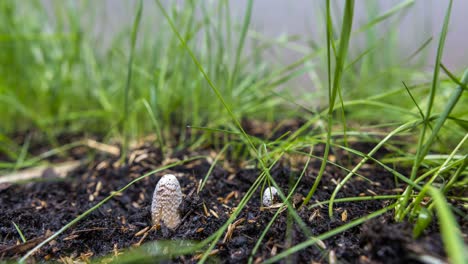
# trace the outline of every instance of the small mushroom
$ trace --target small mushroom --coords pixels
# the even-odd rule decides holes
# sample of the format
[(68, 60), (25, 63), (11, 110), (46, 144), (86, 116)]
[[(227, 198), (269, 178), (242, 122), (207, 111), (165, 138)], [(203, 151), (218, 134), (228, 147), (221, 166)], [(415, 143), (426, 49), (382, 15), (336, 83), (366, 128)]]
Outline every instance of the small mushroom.
[(269, 187), (265, 189), (263, 195), (263, 205), (267, 207), (268, 207), (274, 204), (277, 199), (278, 190), (274, 187)]
[(159, 224), (161, 220), (167, 228), (171, 229), (175, 229), (180, 223), (179, 207), (182, 202), (182, 195), (181, 188), (179, 182), (175, 176), (171, 174), (165, 174), (159, 181), (156, 186), (153, 196), (152, 204), (151, 209), (152, 221), (153, 225)]

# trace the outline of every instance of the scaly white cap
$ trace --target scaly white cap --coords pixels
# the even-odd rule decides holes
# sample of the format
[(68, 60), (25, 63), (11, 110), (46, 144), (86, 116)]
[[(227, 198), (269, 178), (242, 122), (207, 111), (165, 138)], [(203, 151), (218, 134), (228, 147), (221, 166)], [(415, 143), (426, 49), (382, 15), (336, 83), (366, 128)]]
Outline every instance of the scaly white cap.
[(180, 223), (179, 207), (182, 201), (182, 195), (181, 188), (179, 182), (175, 176), (171, 174), (165, 174), (159, 181), (156, 186), (153, 196), (152, 204), (151, 208), (152, 220), (153, 225), (159, 224), (161, 220), (167, 228), (173, 229), (177, 227)]
[(275, 199), (278, 193), (277, 189), (274, 187), (269, 187), (265, 189), (263, 195), (263, 205), (267, 207), (273, 205)]

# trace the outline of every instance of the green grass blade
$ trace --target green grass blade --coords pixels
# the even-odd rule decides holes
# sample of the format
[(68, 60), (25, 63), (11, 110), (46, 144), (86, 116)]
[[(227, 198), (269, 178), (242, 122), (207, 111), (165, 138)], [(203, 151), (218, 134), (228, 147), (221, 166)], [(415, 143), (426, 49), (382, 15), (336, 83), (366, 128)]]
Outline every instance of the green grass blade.
[(397, 204), (392, 204), (392, 205), (376, 211), (370, 214), (352, 221), (346, 224), (326, 232), (322, 234), (315, 237), (312, 237), (305, 241), (292, 247), (269, 259), (264, 262), (264, 264), (275, 263), (284, 258), (296, 252), (306, 248), (317, 243), (318, 241), (327, 239), (345, 231), (351, 228), (361, 224), (369, 220), (385, 213), (394, 208)]
[(159, 143), (163, 157), (164, 157), (165, 153), (165, 145), (161, 129), (161, 127), (158, 121), (155, 116), (153, 111), (147, 100), (143, 99), (143, 101), (142, 101), (149, 115), (153, 125), (156, 131), (157, 139)]
[(405, 82), (402, 82), (408, 94), (411, 98), (414, 104), (417, 108), (422, 119), (424, 120), (425, 118), (424, 114), (419, 105), (416, 101), (410, 90), (406, 84)]
[(454, 157), (457, 152), (461, 149), (465, 142), (468, 138), (468, 132), (462, 139), (459, 143), (452, 151), (450, 155), (446, 158), (444, 162), (437, 171), (432, 177), (426, 184), (430, 184), (435, 181), (435, 180), (441, 173), (445, 168), (449, 167), (449, 163)]
[(415, 57), (427, 47), (432, 42), (433, 38), (432, 36), (431, 36), (417, 49), (403, 61), (408, 61), (414, 58)]
[(439, 85), (439, 80), (440, 66), (444, 48), (445, 44), (446, 36), (447, 35), (450, 18), (452, 5), (453, 1), (450, 0), (449, 5), (447, 9), (442, 30), (440, 36), (437, 52), (436, 59), (433, 76), (429, 99), (428, 106), (426, 110), (426, 117), (429, 117), (431, 115), (432, 109), (434, 103), (435, 95)]
[(462, 236), (460, 228), (455, 219), (445, 198), (441, 192), (437, 188), (433, 187), (429, 187), (429, 192), (434, 200), (435, 206), (439, 221), (439, 224), (445, 249), (447, 253), (450, 263), (462, 264), (468, 262), (468, 249), (465, 245)]
[[(419, 159), (423, 159), (427, 155), (434, 140), (447, 119), (455, 106), (456, 106), (464, 91), (463, 87), (459, 85), (456, 87), (448, 101), (443, 111), (438, 117), (434, 126), (433, 130), (428, 139), (426, 143), (423, 145), (421, 153), (422, 153), (422, 157)], [(462, 80), (462, 84), (467, 85), (468, 83), (468, 68), (464, 74)]]
[(202, 183), (199, 186), (197, 190), (197, 194), (202, 191), (208, 179), (216, 165), (217, 165), (218, 161), (220, 158), (228, 148), (231, 145), (227, 144), (226, 144), (216, 156), (210, 167), (205, 176), (203, 179)]
[(356, 32), (352, 33), (356, 33), (364, 31), (373, 27), (377, 24), (400, 12), (405, 9), (406, 9), (414, 4), (415, 0), (407, 0), (396, 5), (387, 11), (377, 17), (368, 23), (359, 28)]
[[(427, 119), (429, 118), (431, 114), (435, 96), (437, 89), (439, 85), (439, 75), (442, 55), (449, 23), (452, 5), (452, 0), (451, 0), (445, 16), (444, 23), (439, 42), (436, 59), (436, 65), (434, 69), (432, 84), (431, 86), (429, 99), (428, 106), (425, 117), (426, 117), (420, 137), (421, 140), (420, 143), (423, 143), (427, 128), (430, 125)], [(462, 93), (462, 87), (459, 86), (453, 94), (445, 108), (443, 113), (439, 117), (436, 122), (436, 124), (429, 138), (423, 145), (419, 145), (418, 141), (418, 152), (416, 156), (415, 166), (413, 168), (411, 177), (414, 178), (413, 173), (416, 173), (417, 168), (419, 168), (420, 163), (428, 153), (430, 148), (440, 129), (444, 123), (450, 113), (455, 106), (459, 99)], [(462, 83), (467, 81), (468, 75), (465, 73)]]
[(354, 174), (357, 170), (363, 166), (370, 158), (373, 155), (391, 138), (399, 133), (411, 128), (414, 127), (415, 123), (414, 122), (410, 122), (400, 126), (394, 130), (390, 133), (375, 146), (346, 176), (342, 179), (334, 190), (331, 196), (329, 204), (329, 216), (333, 218), (333, 209), (334, 201), (336, 196), (339, 191)]
[(127, 76), (125, 88), (124, 103), (123, 111), (124, 111), (123, 115), (122, 124), (122, 133), (124, 137), (124, 140), (122, 149), (121, 160), (125, 160), (128, 149), (129, 134), (128, 127), (130, 90), (131, 86), (133, 67), (133, 62), (136, 42), (142, 14), (143, 5), (143, 1), (141, 0), (138, 3), (137, 12), (134, 21), (131, 34), (130, 45), (130, 52), (127, 67)]
[(451, 187), (456, 183), (458, 179), (462, 174), (462, 172), (464, 172), (468, 164), (468, 155), (465, 155), (464, 159), (463, 157), (463, 162), (456, 171), (450, 179), (449, 181), (444, 187), (442, 191), (442, 193), (446, 194)]
[[(283, 210), (284, 206), (284, 204), (282, 207), (277, 210), (275, 214), (265, 228), (261, 234), (253, 248), (249, 258), (248, 263), (253, 263), (253, 256), (255, 255), (263, 240), (268, 231), (271, 227), (276, 219)], [(294, 193), (295, 190), (300, 182), (302, 178), (305, 174), (312, 156), (311, 157), (313, 148), (310, 149), (309, 155), (302, 171), (298, 179), (286, 198), (286, 200), (289, 200)]]
[(18, 158), (15, 165), (14, 170), (15, 171), (19, 168), (21, 167), (24, 162), (26, 157), (27, 157), (31, 139), (31, 135), (28, 135), (26, 138), (25, 142), (22, 147)]
[[(422, 161), (427, 154), (440, 129), (451, 111), (456, 104), (462, 93), (462, 88), (456, 90), (452, 95), (444, 110), (443, 114), (439, 117), (429, 138), (425, 141), (426, 132), (429, 125), (428, 119), (430, 118), (436, 92), (439, 85), (439, 76), (441, 60), (445, 43), (446, 35), (448, 31), (448, 26), (450, 18), (453, 0), (450, 0), (445, 16), (443, 25), (439, 40), (431, 88), (430, 91), (429, 99), (425, 117), (426, 117), (425, 122), (419, 136), (416, 156), (412, 168), (410, 179), (413, 180), (415, 179)], [(405, 215), (404, 210), (406, 208), (412, 189), (409, 185), (405, 191), (405, 196), (396, 214), (396, 219), (401, 221)], [(464, 77), (468, 78), (468, 72), (466, 72)]]
[(19, 227), (15, 222), (12, 222), (15, 227), (15, 228), (20, 236), (21, 239), (23, 243), (26, 243), (27, 241), (23, 233)]
[(234, 83), (238, 73), (240, 59), (245, 43), (246, 36), (249, 28), (251, 17), (253, 6), (253, 0), (249, 0), (247, 4), (247, 7), (244, 15), (244, 19), (241, 33), (237, 47), (235, 57), (235, 62), (233, 68), (232, 74), (230, 76), (228, 86), (231, 92), (232, 92)]
[(455, 76), (442, 62), (440, 65), (441, 67), (450, 79), (458, 85), (462, 87), (465, 91), (468, 91), (468, 88), (466, 84), (464, 84), (457, 78)]
[[(328, 121), (327, 132), (328, 134), (324, 153), (324, 157), (316, 180), (303, 202), (302, 206), (306, 206), (315, 192), (320, 182), (326, 166), (326, 162), (329, 153), (331, 140), (333, 114), (336, 97), (338, 90), (341, 90), (341, 78), (348, 49), (352, 26), (354, 11), (354, 1), (351, 0), (346, 1), (345, 10), (340, 39), (340, 43), (337, 57), (333, 82), (333, 87), (329, 87), (329, 100)], [(329, 6), (330, 2), (327, 0), (327, 45), (331, 45), (329, 35), (331, 31), (331, 16)], [(330, 63), (330, 52), (329, 49), (327, 54), (329, 63)]]

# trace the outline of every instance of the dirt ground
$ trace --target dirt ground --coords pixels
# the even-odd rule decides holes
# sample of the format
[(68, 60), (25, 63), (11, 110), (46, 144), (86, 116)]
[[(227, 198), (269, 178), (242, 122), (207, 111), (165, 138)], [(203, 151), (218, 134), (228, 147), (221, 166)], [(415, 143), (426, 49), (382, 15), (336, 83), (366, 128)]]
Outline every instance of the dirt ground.
[[(209, 157), (177, 166), (143, 179), (112, 199), (34, 254), (32, 258), (38, 261), (49, 260), (86, 260), (105, 255), (117, 255), (125, 249), (149, 242), (163, 239), (200, 241), (208, 237), (222, 226), (260, 173), (259, 169), (230, 161), (228, 155), (215, 166), (203, 190), (197, 194), (197, 188), (209, 169), (217, 152), (211, 148), (202, 148), (196, 151), (183, 150), (175, 152), (169, 157), (163, 158), (161, 151), (150, 144), (146, 144), (132, 151), (127, 166), (120, 164), (118, 158), (107, 155), (96, 155), (92, 161), (75, 169), (65, 179), (56, 179), (53, 170), (47, 170), (37, 182), (22, 184), (0, 184), (0, 260), (12, 260), (22, 256), (31, 248), (116, 190), (120, 189), (134, 179), (167, 163), (203, 154)], [(323, 241), (323, 248), (311, 246), (285, 259), (288, 263), (332, 262), (336, 259), (338, 263), (422, 263), (423, 258), (446, 259), (436, 220), (417, 241), (412, 238), (412, 224), (405, 222), (399, 223), (393, 222), (392, 211), (378, 217)], [(256, 242), (277, 209), (261, 210), (260, 193), (258, 189), (236, 220), (236, 224), (228, 235), (224, 234), (214, 248), (210, 260), (226, 263), (243, 263), (247, 261)], [(167, 173), (172, 173), (179, 179), (185, 198), (181, 211), (183, 222), (175, 231), (149, 229), (151, 222), (150, 208), (153, 191), (160, 177)], [(335, 219), (329, 220), (327, 205), (311, 209), (303, 208), (297, 212), (313, 234), (320, 234), (389, 205), (390, 200), (371, 200), (367, 201), (341, 203), (335, 204)], [(359, 173), (371, 181), (354, 176), (338, 194), (338, 198), (345, 197), (397, 194), (401, 192), (401, 186), (395, 186), (394, 176), (373, 163), (362, 167)], [(254, 262), (258, 263), (306, 239), (305, 235), (297, 224), (293, 224), (292, 229), (287, 231), (288, 213), (284, 211), (271, 227), (254, 257)], [(304, 159), (291, 157), (283, 160), (271, 170), (272, 176), (286, 193), (303, 168)], [(328, 200), (337, 182), (347, 174), (334, 166), (328, 166), (317, 191), (311, 202)], [(306, 195), (313, 184), (320, 166), (320, 161), (312, 159), (306, 173), (297, 189), (296, 202)], [(175, 262), (194, 263), (200, 258), (199, 253), (171, 259)], [(355, 157), (349, 158), (347, 153), (336, 151), (333, 156), (348, 160), (345, 165), (349, 168), (359, 160)], [(28, 241), (23, 245), (13, 223), (17, 224)], [(368, 151), (373, 144), (353, 144), (356, 149)], [(465, 234), (468, 226), (465, 220), (459, 220)], [(318, 147), (315, 155), (321, 155)], [(377, 156), (386, 154), (385, 149)]]

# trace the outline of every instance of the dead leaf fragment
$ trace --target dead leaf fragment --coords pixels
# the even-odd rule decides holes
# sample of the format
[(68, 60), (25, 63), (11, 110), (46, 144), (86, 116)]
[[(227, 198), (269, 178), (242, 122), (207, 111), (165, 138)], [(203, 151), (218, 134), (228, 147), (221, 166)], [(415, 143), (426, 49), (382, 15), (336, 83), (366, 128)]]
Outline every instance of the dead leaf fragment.
[(347, 220), (347, 215), (348, 217), (347, 210), (344, 210), (341, 215), (341, 220), (344, 222), (348, 221)]

